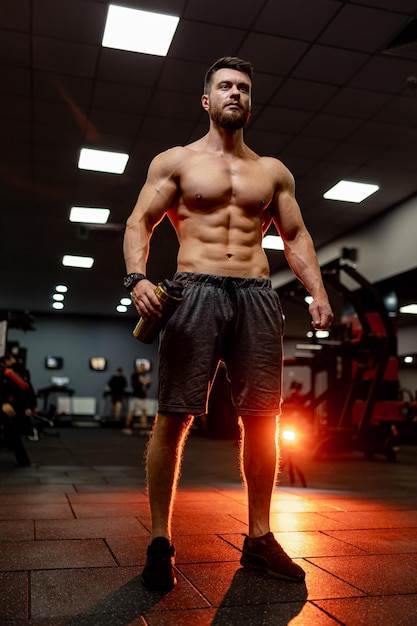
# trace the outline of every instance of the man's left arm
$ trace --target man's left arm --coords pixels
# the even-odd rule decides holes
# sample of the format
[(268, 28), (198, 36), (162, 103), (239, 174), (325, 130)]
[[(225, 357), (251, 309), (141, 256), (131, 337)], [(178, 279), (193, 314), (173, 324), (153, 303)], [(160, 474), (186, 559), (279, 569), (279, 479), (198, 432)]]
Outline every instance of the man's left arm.
[(299, 206), (295, 197), (295, 185), (293, 175), (283, 166), (283, 170), (280, 174), (280, 184), (273, 201), (272, 212), (273, 220), (284, 243), (284, 252), (288, 263), (291, 269), (313, 298), (312, 302), (309, 306), (309, 311), (312, 318), (312, 326), (316, 329), (327, 329), (333, 321), (333, 315), (323, 281), (313, 241), (304, 223)]

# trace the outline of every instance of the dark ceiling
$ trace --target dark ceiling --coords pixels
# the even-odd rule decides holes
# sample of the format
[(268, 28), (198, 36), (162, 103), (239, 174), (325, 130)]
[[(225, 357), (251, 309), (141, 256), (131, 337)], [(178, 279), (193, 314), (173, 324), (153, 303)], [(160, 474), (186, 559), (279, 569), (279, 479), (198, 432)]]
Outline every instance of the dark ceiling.
[[(109, 2), (99, 0), (2, 0), (0, 7), (0, 72), (1, 110), (0, 309), (51, 312), (51, 296), (57, 283), (69, 285), (64, 314), (113, 315), (123, 291), (122, 230), (144, 180), (149, 162), (159, 151), (195, 140), (208, 130), (207, 118), (200, 105), (204, 71), (217, 57), (234, 54), (250, 60), (255, 68), (252, 121), (246, 132), (246, 141), (256, 152), (280, 157), (296, 177), (298, 200), (308, 227), (318, 248), (417, 194), (416, 157), (417, 127), (417, 44), (388, 49), (394, 40), (414, 39), (417, 0), (293, 0), (285, 2), (271, 0), (124, 0), (122, 5), (180, 16), (180, 22), (166, 58), (103, 48), (101, 42)], [(177, 243), (170, 225), (165, 219), (155, 232), (148, 271), (154, 282), (173, 275)], [(130, 158), (124, 175), (97, 173), (76, 168), (81, 147), (128, 152)], [(322, 199), (322, 194), (342, 178), (380, 184), (381, 190), (360, 204), (342, 203)], [(99, 229), (81, 228), (67, 219), (72, 205), (110, 207), (109, 225)], [(94, 268), (90, 271), (64, 268), (60, 262), (64, 253), (94, 256)], [(273, 272), (286, 266), (281, 252), (267, 252)]]

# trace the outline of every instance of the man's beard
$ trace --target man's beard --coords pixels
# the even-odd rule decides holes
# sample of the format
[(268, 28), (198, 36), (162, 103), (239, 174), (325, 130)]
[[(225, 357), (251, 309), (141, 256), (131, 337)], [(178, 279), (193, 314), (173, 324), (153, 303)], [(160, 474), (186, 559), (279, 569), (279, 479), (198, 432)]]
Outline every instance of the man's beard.
[(229, 130), (238, 130), (243, 128), (246, 124), (249, 118), (250, 114), (249, 110), (245, 111), (241, 110), (233, 110), (225, 111), (221, 109), (210, 109), (210, 118), (220, 127)]

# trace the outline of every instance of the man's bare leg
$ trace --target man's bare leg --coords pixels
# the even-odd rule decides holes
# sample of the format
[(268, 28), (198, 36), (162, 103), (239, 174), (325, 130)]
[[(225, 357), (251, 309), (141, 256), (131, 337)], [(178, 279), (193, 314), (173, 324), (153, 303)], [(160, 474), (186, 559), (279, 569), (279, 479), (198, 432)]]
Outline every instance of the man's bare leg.
[(277, 473), (277, 422), (275, 417), (265, 417), (253, 416), (240, 419), (243, 425), (241, 459), (241, 470), (246, 484), (248, 497), (249, 537), (259, 537), (265, 535), (270, 529), (270, 509), (272, 493), (275, 485)]
[(120, 420), (122, 407), (122, 402), (118, 400), (114, 403), (114, 418), (118, 420)]
[(146, 429), (148, 428), (148, 424), (147, 409), (145, 408), (143, 408), (141, 412), (140, 421), (140, 427), (144, 429)]
[(156, 537), (166, 537), (170, 542), (171, 538), (171, 523), (173, 503), (180, 472), (184, 444), (193, 420), (192, 416), (178, 413), (172, 414), (158, 413), (149, 445), (147, 457), (147, 480), (152, 519), (152, 540)]
[(240, 562), (243, 566), (261, 570), (274, 578), (294, 582), (303, 582), (306, 575), (299, 565), (293, 562), (276, 540), (270, 529), (270, 509), (272, 493), (275, 485), (277, 473), (277, 427), (276, 418), (263, 418), (256, 416), (240, 419), (243, 424), (242, 443), (242, 471), (246, 484), (248, 496), (249, 522), (249, 535), (245, 538)]

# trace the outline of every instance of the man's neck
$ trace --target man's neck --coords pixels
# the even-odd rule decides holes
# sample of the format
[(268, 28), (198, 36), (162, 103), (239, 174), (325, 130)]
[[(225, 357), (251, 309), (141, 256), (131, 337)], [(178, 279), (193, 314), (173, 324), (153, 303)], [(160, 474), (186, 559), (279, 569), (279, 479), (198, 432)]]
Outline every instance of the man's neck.
[(211, 122), (209, 131), (206, 137), (206, 143), (208, 151), (219, 152), (223, 154), (230, 154), (240, 156), (244, 154), (246, 148), (243, 136), (243, 129), (233, 130), (225, 129), (218, 126)]

